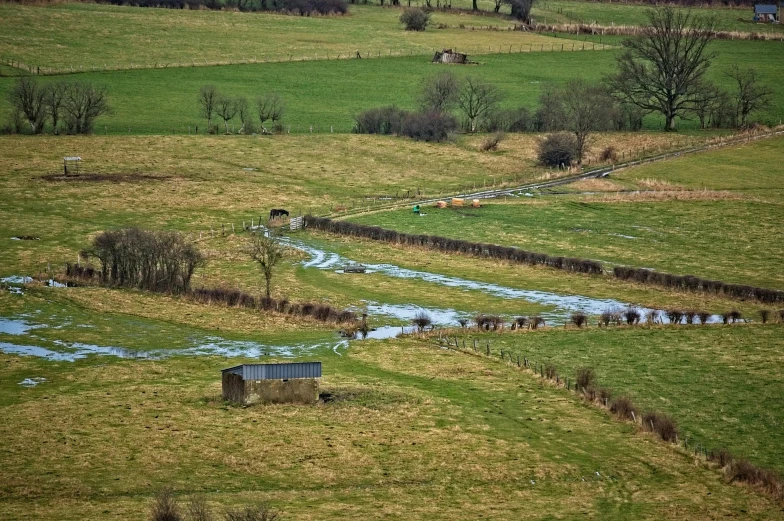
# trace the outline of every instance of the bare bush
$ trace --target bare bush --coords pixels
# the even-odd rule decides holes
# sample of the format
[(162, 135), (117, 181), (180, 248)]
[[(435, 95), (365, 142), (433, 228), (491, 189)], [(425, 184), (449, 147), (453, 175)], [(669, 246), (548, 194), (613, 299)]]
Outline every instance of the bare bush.
[(420, 111), (424, 113), (429, 112), (447, 112), (456, 107), (460, 93), (462, 83), (455, 74), (449, 71), (443, 71), (439, 73), (429, 76), (422, 80), (417, 99)]
[(609, 410), (619, 418), (632, 420), (636, 417), (637, 409), (634, 405), (632, 400), (629, 396), (623, 395), (612, 399)]
[(423, 332), (426, 328), (432, 324), (432, 319), (425, 311), (419, 311), (416, 315), (412, 320), (412, 322), (417, 328), (419, 332)]
[(760, 468), (745, 459), (735, 459), (730, 463), (727, 475), (729, 481), (733, 482), (738, 481), (748, 483), (760, 487), (775, 496), (781, 497), (784, 490), (784, 484), (779, 476), (775, 473), (769, 470)]
[(690, 310), (692, 309), (684, 311), (685, 321), (686, 319), (686, 324), (690, 324), (688, 325), (694, 324), (695, 319), (699, 313), (695, 310)]
[(150, 521), (183, 521), (178, 504), (170, 488), (163, 488), (154, 499), (150, 511)]
[(434, 142), (441, 142), (447, 140), (450, 134), (456, 130), (458, 126), (457, 120), (451, 115), (446, 113), (433, 111), (424, 113), (411, 113), (406, 116), (402, 123), (401, 130), (401, 134), (417, 141)]
[(587, 324), (588, 317), (581, 311), (579, 311), (571, 314), (570, 319), (573, 324), (579, 328)]
[(674, 420), (674, 419), (667, 415), (662, 413), (652, 411), (644, 414), (643, 419), (643, 424), (644, 428), (657, 434), (663, 441), (676, 442), (677, 440), (677, 425)]
[(710, 318), (711, 314), (707, 312), (701, 311), (703, 312), (698, 312), (698, 318), (701, 324), (707, 324)]
[(536, 330), (540, 327), (544, 327), (546, 324), (546, 322), (544, 318), (539, 316), (535, 316), (530, 319), (529, 325), (530, 329)]
[(358, 114), (354, 118), (355, 122), (353, 130), (355, 133), (372, 134), (381, 134), (388, 135), (401, 133), (403, 120), (406, 118), (407, 112), (394, 106), (369, 109)]
[(666, 311), (666, 314), (670, 323), (674, 325), (680, 324), (684, 316), (684, 311), (677, 309), (671, 309)]
[(630, 308), (623, 310), (623, 316), (628, 326), (629, 325), (635, 325), (639, 324), (641, 317), (641, 313), (635, 308)]
[(597, 377), (594, 369), (587, 367), (581, 367), (576, 370), (576, 385), (578, 389), (584, 389), (595, 386), (597, 381)]
[(497, 150), (498, 146), (504, 138), (504, 134), (502, 132), (498, 132), (494, 134), (485, 138), (480, 145), (480, 151), (483, 152), (493, 151)]
[(249, 506), (239, 509), (227, 510), (224, 516), (225, 521), (276, 521), (280, 519), (280, 516), (278, 512), (265, 504), (261, 504), (254, 506)]
[(551, 134), (539, 141), (537, 155), (539, 162), (545, 166), (560, 167), (568, 167), (577, 157), (577, 141), (572, 134), (562, 132)]
[(512, 328), (513, 330), (518, 329), (523, 329), (527, 327), (529, 323), (529, 319), (527, 317), (523, 316), (519, 316), (519, 317), (514, 318), (512, 322)]
[(554, 380), (555, 380), (558, 375), (557, 369), (553, 364), (549, 363), (545, 364), (544, 371), (544, 376), (549, 379)]
[(765, 324), (770, 320), (771, 312), (769, 309), (762, 309), (758, 311), (761, 319), (762, 324)]
[(617, 150), (614, 146), (610, 145), (603, 149), (600, 155), (600, 160), (604, 162), (608, 162), (615, 163), (618, 158), (618, 154)]
[(203, 498), (199, 497), (192, 497), (186, 506), (187, 518), (188, 521), (212, 521), (215, 519), (209, 506)]
[(649, 310), (646, 314), (646, 322), (650, 325), (656, 324), (656, 323), (660, 321), (660, 312), (657, 310), (651, 309), (653, 310)]

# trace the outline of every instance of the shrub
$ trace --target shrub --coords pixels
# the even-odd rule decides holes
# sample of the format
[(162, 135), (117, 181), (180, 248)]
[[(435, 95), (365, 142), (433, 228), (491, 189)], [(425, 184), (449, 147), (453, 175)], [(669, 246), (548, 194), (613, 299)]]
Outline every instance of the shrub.
[(603, 405), (608, 406), (609, 402), (612, 397), (612, 391), (608, 388), (602, 387), (598, 389), (598, 399)]
[(242, 509), (238, 509), (228, 510), (225, 514), (225, 521), (275, 521), (281, 518), (277, 512), (265, 504), (254, 506), (249, 506)]
[(683, 312), (686, 320), (686, 324), (694, 324), (695, 317), (697, 316), (698, 312), (695, 310), (687, 310)]
[(154, 499), (151, 507), (150, 516), (151, 521), (180, 521), (183, 519), (178, 505), (170, 488), (163, 488)]
[(578, 389), (585, 389), (589, 387), (593, 387), (597, 383), (597, 378), (594, 369), (587, 367), (582, 367), (577, 369), (576, 374), (576, 385)]
[(424, 31), (430, 22), (430, 13), (425, 10), (417, 8), (408, 8), (403, 11), (399, 18), (400, 22), (404, 25), (406, 31)]
[(524, 316), (519, 316), (521, 317), (516, 317), (512, 322), (512, 329), (522, 329), (527, 327), (529, 322), (528, 318)]
[(418, 141), (435, 142), (440, 142), (444, 141), (448, 138), (450, 133), (454, 132), (458, 128), (458, 123), (453, 115), (445, 113), (432, 111), (423, 113), (413, 113), (407, 114), (402, 123), (401, 130), (401, 134)]
[(623, 316), (625, 320), (628, 325), (637, 325), (641, 318), (641, 314), (637, 309), (633, 308), (628, 308), (623, 311)]
[(736, 310), (733, 310), (729, 312), (729, 317), (731, 321), (733, 324), (741, 320), (742, 319), (742, 315), (740, 311)]
[(704, 312), (698, 312), (698, 317), (701, 324), (707, 324), (707, 323), (710, 318), (710, 313), (706, 312), (702, 311)]
[(774, 495), (780, 497), (784, 491), (784, 485), (778, 475), (769, 470), (760, 468), (745, 459), (735, 459), (730, 464), (727, 474), (729, 481), (740, 481), (759, 486)]
[(665, 414), (656, 412), (647, 412), (643, 417), (643, 425), (646, 430), (649, 430), (655, 433), (664, 441), (677, 442), (677, 426), (674, 420), (669, 416)]
[(558, 374), (556, 367), (552, 364), (549, 363), (545, 365), (544, 372), (545, 377), (552, 380), (557, 379), (555, 378), (559, 375)]
[(771, 311), (768, 309), (761, 309), (759, 312), (762, 324), (766, 324), (769, 320), (771, 315)]
[(610, 411), (618, 417), (622, 419), (628, 419), (632, 420), (636, 417), (637, 410), (629, 396), (620, 396), (613, 399), (610, 405)]
[(426, 328), (432, 324), (432, 320), (430, 316), (424, 311), (419, 311), (416, 315), (412, 320), (412, 323), (417, 327), (419, 332), (423, 332)]
[(569, 166), (573, 160), (577, 160), (577, 141), (573, 134), (566, 133), (555, 133), (547, 136), (539, 142), (537, 156), (540, 163), (546, 166), (556, 167)]
[(546, 325), (545, 319), (539, 316), (535, 316), (530, 319), (529, 326), (532, 329), (538, 329), (540, 326), (543, 327)]
[(602, 161), (609, 162), (613, 163), (617, 161), (618, 155), (616, 148), (611, 145), (603, 149), (600, 155), (600, 160)]
[(572, 314), (570, 318), (571, 322), (576, 326), (580, 328), (587, 323), (587, 317), (584, 312), (579, 311)]
[(403, 121), (407, 112), (394, 106), (387, 107), (375, 108), (364, 111), (354, 117), (355, 121), (353, 130), (355, 133), (372, 134), (400, 134)]
[(708, 459), (716, 462), (719, 466), (723, 468), (728, 466), (732, 463), (734, 459), (730, 452), (726, 449), (717, 449), (711, 450), (708, 455)]
[(646, 313), (646, 322), (651, 325), (657, 323), (659, 320), (660, 312), (657, 310), (652, 310), (654, 309), (650, 310)]
[(499, 143), (504, 139), (504, 135), (501, 131), (494, 134), (485, 138), (480, 146), (480, 151), (484, 152), (493, 151), (497, 150)]
[(666, 310), (666, 314), (671, 324), (680, 324), (684, 316), (684, 312), (680, 310), (676, 309)]

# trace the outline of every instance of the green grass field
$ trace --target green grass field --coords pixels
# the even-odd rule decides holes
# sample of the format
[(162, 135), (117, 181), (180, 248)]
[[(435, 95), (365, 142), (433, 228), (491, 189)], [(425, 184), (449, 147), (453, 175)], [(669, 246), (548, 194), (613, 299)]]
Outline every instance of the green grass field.
[[(500, 350), (529, 358), (539, 364), (553, 364), (562, 376), (574, 381), (577, 367), (593, 367), (597, 372), (599, 384), (621, 394), (630, 395), (641, 410), (656, 410), (671, 414), (681, 427), (679, 437), (712, 449), (727, 448), (733, 453), (782, 472), (784, 468), (784, 460), (777, 448), (784, 440), (781, 433), (782, 412), (775, 398), (784, 392), (784, 381), (777, 368), (782, 360), (782, 326), (700, 326), (653, 328), (599, 329), (593, 325), (586, 331), (556, 329), (528, 334), (511, 333), (500, 336), (488, 335), (494, 355), (499, 356)], [(480, 344), (484, 345), (486, 336), (480, 336)]]
[[(96, 286), (53, 288), (38, 280), (18, 289), (0, 286), (0, 520), (148, 520), (150, 499), (166, 485), (180, 497), (203, 496), (216, 511), (266, 500), (287, 520), (720, 519), (784, 520), (780, 502), (749, 486), (728, 482), (722, 471), (681, 445), (669, 445), (538, 377), (498, 361), (500, 349), (555, 364), (564, 376), (585, 365), (596, 368), (601, 384), (632, 396), (638, 405), (672, 414), (691, 443), (725, 448), (784, 474), (781, 446), (783, 326), (767, 325), (651, 327), (574, 330), (548, 318), (559, 309), (553, 300), (512, 297), (513, 289), (618, 301), (647, 307), (697, 309), (717, 314), (735, 308), (754, 321), (763, 305), (622, 282), (609, 277), (583, 275), (301, 231), (293, 239), (343, 258), (484, 283), (485, 289), (380, 270), (357, 276), (303, 265), (303, 251), (288, 251), (273, 280), (273, 296), (369, 311), (374, 304), (511, 316), (544, 314), (551, 323), (541, 332), (485, 334), (455, 329), (450, 334), (491, 342), (492, 358), (442, 349), (432, 337), (342, 342), (335, 325), (277, 313), (195, 303), (183, 297)], [(102, 230), (128, 226), (183, 232), (208, 258), (193, 278), (193, 286), (236, 288), (258, 295), (263, 280), (247, 254), (243, 225), (265, 219), (271, 207), (320, 214), (367, 208), (357, 221), (525, 248), (781, 288), (782, 137), (668, 161), (565, 187), (562, 194), (493, 201), (479, 209), (380, 212), (381, 203), (411, 193), (410, 201), (479, 187), (528, 183), (558, 175), (535, 164), (536, 134), (507, 135), (495, 153), (479, 152), (483, 135), (459, 135), (437, 146), (400, 138), (349, 134), (355, 112), (389, 103), (413, 109), (418, 82), (442, 67), (428, 63), (433, 48), (452, 47), (469, 51), (479, 64), (448, 69), (492, 81), (506, 92), (505, 105), (534, 107), (543, 87), (578, 76), (595, 82), (611, 71), (616, 49), (577, 50), (620, 43), (618, 38), (545, 36), (509, 31), (505, 18), (436, 12), (432, 19), (448, 27), (415, 34), (400, 30), (399, 9), (352, 5), (349, 17), (305, 17), (228, 12), (186, 11), (62, 3), (44, 7), (0, 4), (0, 59), (60, 68), (148, 67), (40, 77), (91, 81), (108, 87), (114, 113), (99, 120), (94, 136), (0, 136), (0, 277), (58, 274)], [(240, 362), (321, 360), (325, 366), (320, 388), (336, 400), (314, 406), (234, 406), (221, 400), (220, 370)], [(227, 94), (254, 97), (273, 90), (285, 97), (292, 136), (185, 136), (206, 123), (197, 114), (196, 92), (208, 82)], [(780, 42), (721, 42), (712, 78), (727, 85), (721, 72), (734, 62), (754, 66), (776, 93), (764, 120), (774, 124), (784, 115)], [(594, 166), (608, 145), (629, 158), (696, 145), (716, 136), (684, 121), (681, 133), (608, 133), (596, 137), (587, 159)], [(63, 354), (80, 350), (119, 353), (131, 358), (93, 355), (73, 361), (8, 354), (13, 345)], [(0, 65), (0, 118), (7, 118), (6, 94), (21, 68)], [(534, 16), (577, 17), (566, 1), (539, 4)], [(388, 311), (370, 314), (370, 327), (407, 325), (408, 319)], [(82, 175), (62, 179), (62, 157), (82, 156)], [(573, 4), (613, 22), (615, 4)], [(642, 9), (626, 5), (622, 16), (638, 20)], [(360, 50), (365, 58), (335, 61), (334, 57)], [(510, 290), (505, 296), (486, 287), (487, 283)], [(45, 379), (33, 388), (20, 384), (28, 379)]]
[[(778, 505), (744, 486), (725, 483), (718, 473), (679, 449), (669, 447), (627, 424), (618, 423), (564, 391), (540, 384), (539, 380), (494, 362), (438, 349), (416, 340), (356, 343), (342, 358), (324, 350), (311, 354), (324, 361), (323, 391), (333, 393), (339, 401), (317, 406), (259, 406), (248, 408), (228, 406), (220, 400), (220, 368), (242, 361), (210, 357), (142, 361), (95, 358), (71, 363), (0, 355), (3, 424), (0, 516), (10, 521), (48, 516), (66, 521), (80, 519), (145, 519), (150, 497), (166, 483), (182, 498), (200, 494), (216, 509), (268, 500), (287, 519), (450, 519), (482, 516), (489, 519), (598, 516), (603, 519), (704, 517), (740, 515), (748, 519), (782, 519)], [(78, 316), (80, 324), (99, 328), (103, 339), (122, 338), (127, 346), (144, 349), (179, 335), (223, 335), (221, 330), (187, 328), (157, 319), (130, 323), (124, 315), (102, 314), (70, 304), (51, 305), (56, 292), (43, 289), (24, 296), (25, 306)], [(67, 327), (70, 339), (92, 340), (90, 329)], [(23, 388), (17, 382), (32, 377), (47, 379), (34, 388)], [(138, 336), (141, 324), (158, 334)]]
[[(489, 202), (481, 209), (428, 210), (426, 218), (415, 218), (408, 209), (359, 217), (355, 221), (414, 233), (424, 233), (518, 246), (533, 251), (603, 260), (608, 263), (654, 268), (659, 270), (760, 286), (782, 288), (781, 261), (784, 256), (782, 234), (778, 224), (782, 213), (782, 186), (779, 165), (784, 139), (776, 138), (755, 143), (622, 171), (611, 176), (612, 183), (586, 182), (582, 189), (593, 192), (586, 195), (554, 195)], [(654, 190), (639, 194), (611, 191), (635, 189)]]
[[(432, 54), (434, 49), (457, 47), (473, 54), (499, 51), (499, 47), (519, 49), (520, 45), (552, 43), (549, 37), (506, 31), (514, 24), (501, 18), (438, 12), (432, 16), (432, 23), (449, 27), (419, 32), (404, 31), (398, 19), (402, 9), (352, 5), (348, 16), (304, 17), (265, 13), (247, 13), (224, 11), (192, 11), (71, 3), (57, 4), (44, 7), (5, 3), (0, 6), (0, 45), (2, 58), (41, 68), (73, 69), (185, 66), (221, 63), (308, 60), (353, 56), (359, 51), (364, 57), (394, 54)], [(501, 31), (475, 31), (471, 28), (492, 27)]]
[[(639, 4), (627, 4), (608, 2), (589, 2), (566, 0), (546, 0), (538, 5), (534, 11), (534, 15), (537, 21), (544, 23), (584, 23), (584, 24), (642, 26), (647, 23), (647, 12), (651, 7)], [(753, 7), (732, 8), (711, 6), (710, 8), (695, 8), (690, 11), (695, 15), (715, 18), (717, 30), (746, 32), (773, 33), (781, 32), (782, 28), (780, 24), (758, 23), (753, 22)]]

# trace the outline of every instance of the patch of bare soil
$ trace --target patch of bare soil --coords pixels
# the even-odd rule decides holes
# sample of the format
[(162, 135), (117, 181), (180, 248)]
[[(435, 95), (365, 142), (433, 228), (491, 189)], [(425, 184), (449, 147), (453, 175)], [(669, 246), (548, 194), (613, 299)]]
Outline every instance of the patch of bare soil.
[(60, 173), (56, 174), (43, 175), (41, 178), (51, 182), (100, 182), (123, 183), (134, 183), (147, 182), (164, 181), (171, 178), (172, 176), (134, 173), (122, 174), (97, 174), (83, 173), (76, 175), (64, 175)]

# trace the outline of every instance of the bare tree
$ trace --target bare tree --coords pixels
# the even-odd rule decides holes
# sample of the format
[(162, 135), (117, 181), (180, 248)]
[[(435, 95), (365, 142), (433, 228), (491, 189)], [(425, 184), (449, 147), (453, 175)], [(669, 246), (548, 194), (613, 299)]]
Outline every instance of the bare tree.
[(111, 111), (108, 101), (107, 90), (103, 87), (96, 87), (89, 83), (78, 82), (70, 84), (64, 95), (63, 102), (63, 109), (66, 116), (66, 126), (69, 133), (86, 134), (91, 132), (96, 118)]
[(454, 108), (457, 103), (461, 87), (461, 82), (453, 73), (446, 71), (434, 75), (424, 79), (420, 87), (419, 102), (420, 107), (423, 112), (447, 112)]
[(46, 85), (44, 101), (47, 113), (52, 122), (53, 134), (59, 134), (59, 125), (63, 111), (63, 105), (65, 101), (65, 95), (70, 87), (68, 83), (60, 81)]
[(665, 118), (665, 130), (674, 131), (676, 118), (682, 118), (694, 109), (697, 104), (703, 101), (701, 87), (704, 76), (714, 55), (707, 50), (715, 24), (712, 19), (693, 16), (690, 12), (665, 7), (654, 9), (648, 12), (649, 25), (643, 28), (641, 36), (623, 41), (624, 52), (617, 58), (617, 74), (608, 80), (613, 91), (622, 100), (636, 105), (645, 110), (661, 113)]
[(725, 97), (725, 93), (715, 85), (709, 82), (705, 82), (700, 85), (700, 95), (702, 101), (694, 106), (692, 110), (693, 114), (697, 116), (701, 129), (706, 129), (710, 123), (712, 115), (723, 101)]
[(247, 99), (244, 97), (237, 97), (236, 102), (237, 114), (240, 119), (241, 123), (241, 127), (238, 132), (238, 134), (243, 134), (246, 130), (246, 126), (249, 126), (251, 123), (251, 115), (249, 105)]
[(21, 77), (14, 84), (9, 93), (9, 100), (13, 108), (23, 116), (29, 125), (32, 133), (36, 134), (42, 132), (46, 112), (45, 97), (46, 93), (46, 89), (40, 86), (34, 78), (26, 77)]
[(216, 109), (217, 100), (220, 96), (215, 86), (210, 84), (211, 85), (205, 85), (201, 87), (198, 97), (198, 101), (200, 109), (200, 116), (207, 118), (207, 132), (210, 132), (211, 122)]
[(265, 121), (270, 121), (274, 124), (281, 120), (285, 110), (285, 106), (282, 98), (278, 94), (273, 92), (274, 93), (268, 93), (257, 99), (257, 107), (258, 115), (263, 132), (269, 132), (264, 125)]
[(502, 98), (502, 92), (494, 85), (469, 76), (465, 80), (462, 87), (459, 92), (457, 102), (458, 106), (465, 116), (467, 120), (470, 131), (475, 132), (478, 121), (488, 116), (496, 109)]
[(742, 69), (735, 64), (724, 74), (735, 82), (736, 90), (735, 97), (737, 122), (742, 127), (746, 127), (748, 123), (748, 118), (750, 114), (761, 109), (772, 101), (772, 91), (766, 86), (760, 85), (757, 76), (756, 70), (752, 68), (746, 69)]
[(275, 267), (283, 257), (285, 252), (285, 247), (278, 241), (260, 232), (253, 234), (247, 247), (247, 252), (252, 259), (258, 264), (263, 276), (265, 280), (265, 294), (268, 299), (271, 294), (271, 283), (273, 275), (273, 271)]
[(578, 165), (582, 162), (590, 134), (596, 131), (605, 130), (612, 127), (611, 119), (613, 102), (606, 90), (599, 86), (589, 84), (579, 79), (568, 82), (561, 93), (564, 121), (564, 129), (574, 133), (576, 140), (576, 153)]
[(504, 4), (504, 0), (494, 0), (494, 12), (499, 14), (501, 6)]
[(219, 96), (215, 104), (215, 111), (217, 115), (223, 119), (225, 126), (225, 131), (227, 135), (229, 133), (228, 121), (232, 120), (236, 115), (238, 111), (237, 100), (233, 98), (225, 96)]
[(531, 24), (531, 17), (530, 15), (534, 0), (502, 0), (506, 3), (510, 5), (512, 17), (527, 24)]

